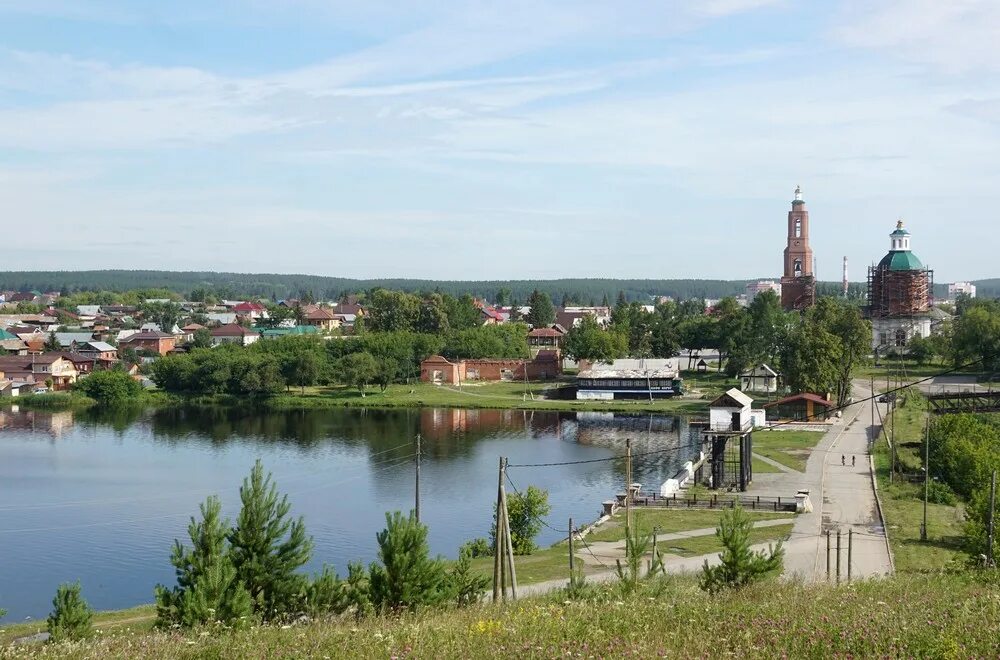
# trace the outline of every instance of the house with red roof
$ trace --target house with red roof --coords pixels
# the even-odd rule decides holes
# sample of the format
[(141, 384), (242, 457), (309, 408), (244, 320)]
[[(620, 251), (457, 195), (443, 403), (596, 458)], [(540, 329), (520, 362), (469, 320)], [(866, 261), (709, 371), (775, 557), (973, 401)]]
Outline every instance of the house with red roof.
[(237, 324), (228, 324), (211, 329), (212, 341), (214, 346), (229, 343), (233, 343), (245, 346), (252, 344), (260, 339), (260, 333), (255, 330), (241, 326)]

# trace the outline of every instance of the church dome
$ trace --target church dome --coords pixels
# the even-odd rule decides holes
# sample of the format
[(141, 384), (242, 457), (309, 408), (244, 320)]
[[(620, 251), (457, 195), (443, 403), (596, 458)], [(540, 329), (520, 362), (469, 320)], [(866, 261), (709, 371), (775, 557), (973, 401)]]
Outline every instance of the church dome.
[(894, 231), (890, 234), (891, 248), (888, 254), (878, 263), (878, 269), (883, 269), (891, 271), (914, 271), (923, 269), (923, 264), (910, 249), (910, 235), (903, 225), (903, 221), (899, 220)]

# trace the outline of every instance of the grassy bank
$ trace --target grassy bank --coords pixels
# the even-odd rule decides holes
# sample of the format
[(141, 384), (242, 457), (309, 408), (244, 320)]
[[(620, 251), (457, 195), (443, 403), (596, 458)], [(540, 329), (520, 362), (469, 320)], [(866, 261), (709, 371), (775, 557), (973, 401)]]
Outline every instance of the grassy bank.
[[(699, 529), (713, 529), (718, 526), (722, 513), (720, 509), (696, 509), (688, 510), (680, 509), (654, 510), (638, 508), (633, 514), (633, 524), (644, 534), (650, 534), (655, 528), (660, 535)], [(613, 518), (596, 529), (585, 538), (589, 541), (617, 541), (624, 540), (624, 512), (617, 512)], [(754, 521), (781, 519), (793, 520), (795, 514), (746, 511)]]
[(902, 572), (938, 571), (953, 560), (963, 560), (965, 556), (961, 549), (965, 513), (961, 504), (954, 506), (930, 503), (927, 507), (927, 542), (920, 539), (920, 529), (923, 522), (923, 486), (920, 478), (923, 456), (924, 426), (927, 414), (923, 398), (913, 392), (908, 392), (906, 400), (887, 421), (889, 428), (895, 423), (895, 431), (897, 472), (890, 483), (891, 456), (885, 435), (881, 436), (874, 446), (874, 457), (884, 516), (897, 571)]
[[(133, 632), (149, 632), (153, 627), (156, 615), (154, 606), (146, 605), (128, 609), (95, 613), (93, 622), (96, 629), (101, 635), (124, 631)], [(46, 620), (41, 620), (0, 626), (0, 657), (3, 657), (3, 647), (10, 644), (17, 639), (45, 632), (47, 627)]]
[(642, 584), (637, 592), (628, 595), (615, 585), (592, 588), (586, 597), (572, 602), (563, 593), (503, 604), (362, 620), (318, 621), (290, 626), (268, 626), (233, 632), (160, 632), (150, 633), (112, 632), (83, 643), (20, 649), (2, 649), (7, 656), (102, 658), (242, 658), (299, 657), (307, 658), (624, 657), (695, 656), (712, 657), (991, 657), (997, 654), (997, 636), (1000, 631), (1000, 605), (995, 584), (986, 584), (980, 575), (936, 575), (932, 576), (901, 576), (840, 586), (769, 582), (714, 598), (700, 591), (691, 578), (666, 578)]
[[(368, 389), (363, 396), (357, 389), (340, 386), (319, 386), (299, 388), (254, 402), (257, 407), (274, 410), (313, 409), (345, 407), (390, 408), (417, 407), (435, 407), (572, 411), (692, 413), (706, 412), (708, 400), (688, 397), (650, 401), (643, 400), (588, 401), (545, 399), (547, 391), (558, 385), (551, 383), (526, 383), (500, 382), (468, 385), (457, 387), (420, 383), (391, 385), (383, 392), (376, 387)], [(174, 401), (181, 403), (215, 405), (238, 405), (247, 403), (242, 399), (225, 396), (201, 396), (188, 398), (174, 397)]]
[[(825, 436), (823, 431), (758, 431), (753, 433), (753, 452), (771, 459), (791, 469), (803, 472), (812, 449)], [(758, 463), (753, 463), (756, 471)], [(777, 469), (769, 466), (772, 472)]]

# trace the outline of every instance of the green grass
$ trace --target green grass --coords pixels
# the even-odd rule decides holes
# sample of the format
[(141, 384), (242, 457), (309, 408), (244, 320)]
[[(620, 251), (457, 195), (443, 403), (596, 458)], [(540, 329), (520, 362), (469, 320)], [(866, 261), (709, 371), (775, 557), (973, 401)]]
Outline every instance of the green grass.
[(758, 431), (753, 433), (753, 452), (771, 459), (793, 470), (804, 471), (811, 450), (822, 438), (824, 433), (820, 431)]
[[(660, 534), (665, 534), (698, 529), (717, 528), (722, 513), (721, 509), (638, 509), (633, 512), (633, 522), (644, 535), (650, 533), (657, 527)], [(616, 541), (624, 539), (624, 512), (617, 512), (613, 518), (585, 537), (587, 541)], [(786, 513), (746, 511), (754, 521), (780, 519), (793, 519), (794, 514)]]
[[(560, 542), (548, 548), (539, 549), (530, 555), (522, 556), (515, 556), (514, 561), (517, 579), (519, 584), (530, 584), (559, 579), (568, 579), (569, 575), (568, 560), (568, 546), (566, 542)], [(484, 575), (492, 575), (494, 563), (493, 557), (481, 557), (472, 560), (472, 567), (475, 572)], [(587, 567), (582, 560), (580, 550), (575, 548), (576, 565), (582, 568), (585, 574), (591, 573), (595, 570)]]
[[(923, 484), (910, 482), (903, 474), (897, 474), (889, 484), (890, 455), (887, 443), (883, 436), (876, 442), (874, 456), (883, 512), (897, 571), (904, 573), (939, 570), (953, 560), (962, 560), (965, 556), (961, 549), (964, 523), (963, 507), (929, 503), (927, 512), (928, 541), (920, 541), (920, 529), (923, 519)], [(918, 474), (922, 465), (922, 455), (925, 413), (922, 398), (911, 395), (906, 404), (897, 408), (895, 413), (897, 458), (897, 469), (905, 473)]]
[[(559, 382), (491, 382), (458, 387), (421, 383), (392, 385), (383, 393), (377, 387), (369, 388), (363, 397), (357, 389), (338, 386), (318, 386), (305, 388), (304, 392), (296, 388), (258, 402), (258, 405), (273, 409), (325, 408), (335, 407), (427, 407), (500, 408), (574, 411), (579, 410), (619, 412), (696, 412), (705, 410), (705, 400), (686, 398), (660, 399), (651, 402), (647, 400), (586, 401), (547, 399), (543, 398), (546, 390), (558, 386)], [(240, 403), (227, 397), (200, 397), (186, 402), (214, 404)]]
[(781, 470), (774, 466), (759, 459), (755, 455), (752, 459), (752, 469), (754, 474), (775, 473), (781, 472)]
[(580, 599), (571, 600), (563, 593), (495, 605), (485, 604), (461, 610), (429, 610), (355, 621), (352, 617), (217, 633), (161, 631), (148, 634), (108, 634), (80, 644), (50, 645), (23, 650), (3, 649), (0, 655), (45, 657), (124, 658), (385, 658), (718, 657), (811, 658), (834, 657), (995, 657), (1000, 626), (1000, 607), (995, 580), (986, 574), (938, 575), (860, 581), (841, 586), (768, 581), (713, 597), (701, 591), (693, 578), (667, 577), (644, 583), (631, 594), (616, 585), (593, 586)]
[[(716, 534), (710, 535), (678, 540), (665, 541), (659, 545), (662, 551), (686, 557), (696, 556), (723, 551), (723, 546)], [(786, 539), (792, 530), (793, 523), (789, 522), (785, 524), (751, 529), (750, 542), (754, 544)]]
[[(146, 632), (152, 629), (156, 614), (154, 605), (145, 605), (134, 608), (95, 613), (93, 623), (96, 630), (103, 632)], [(47, 625), (45, 619), (29, 622), (12, 624), (0, 626), (0, 652), (3, 646), (10, 644), (13, 640), (46, 631)]]

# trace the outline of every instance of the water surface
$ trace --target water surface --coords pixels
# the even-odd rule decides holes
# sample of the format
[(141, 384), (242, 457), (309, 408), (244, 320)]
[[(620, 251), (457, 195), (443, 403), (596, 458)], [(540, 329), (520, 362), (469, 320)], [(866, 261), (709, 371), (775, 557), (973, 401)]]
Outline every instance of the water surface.
[[(58, 583), (81, 580), (85, 596), (96, 609), (115, 609), (150, 602), (155, 583), (175, 583), (169, 556), (173, 538), (186, 538), (187, 521), (207, 495), (218, 494), (230, 519), (237, 514), (239, 485), (259, 456), (291, 503), (294, 515), (302, 515), (315, 542), (313, 572), (327, 562), (344, 575), (348, 560), (372, 561), (376, 554), (375, 534), (384, 527), (384, 512), (411, 509), (414, 495), (414, 438), (422, 434), (421, 519), (429, 525), (431, 550), (453, 558), (463, 541), (488, 534), (496, 495), (498, 456), (507, 456), (511, 464), (586, 461), (623, 455), (626, 438), (633, 438), (635, 454), (671, 448), (675, 450), (635, 458), (635, 480), (652, 486), (673, 475), (693, 451), (686, 419), (671, 416), (449, 409), (345, 409), (258, 413), (226, 407), (135, 411), (115, 414), (0, 410), (0, 605), (9, 611), (4, 623), (46, 616)], [(624, 460), (608, 460), (582, 464), (510, 469), (510, 479), (519, 490), (532, 484), (549, 490), (553, 514), (546, 520), (552, 527), (565, 530), (569, 516), (582, 523), (598, 517), (601, 503), (623, 487)], [(546, 527), (538, 539), (543, 545), (558, 540), (560, 533)]]

